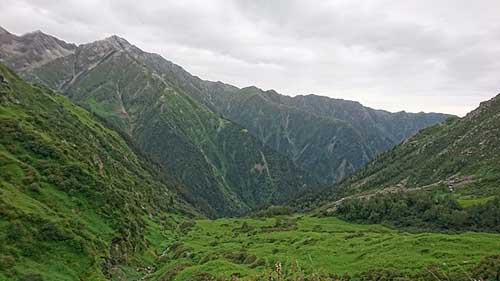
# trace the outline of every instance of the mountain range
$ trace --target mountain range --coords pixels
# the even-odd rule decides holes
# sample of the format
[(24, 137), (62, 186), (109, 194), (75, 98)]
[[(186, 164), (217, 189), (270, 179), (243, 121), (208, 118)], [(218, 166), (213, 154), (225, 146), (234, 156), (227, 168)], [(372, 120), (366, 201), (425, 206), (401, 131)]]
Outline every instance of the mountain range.
[(244, 213), (266, 205), (283, 203), (303, 193), (345, 178), (382, 152), (388, 149), (425, 127), (445, 120), (450, 115), (421, 113), (415, 114), (403, 112), (393, 113), (367, 108), (356, 102), (333, 99), (314, 95), (290, 97), (252, 87), (240, 88), (219, 82), (206, 81), (190, 74), (181, 67), (155, 54), (144, 52), (117, 35), (102, 40), (77, 46), (38, 31), (18, 36), (3, 30), (0, 34), (0, 59), (27, 79), (60, 91), (134, 140), (143, 152), (159, 163), (165, 172), (173, 174), (186, 186), (185, 198), (211, 216), (224, 216)]

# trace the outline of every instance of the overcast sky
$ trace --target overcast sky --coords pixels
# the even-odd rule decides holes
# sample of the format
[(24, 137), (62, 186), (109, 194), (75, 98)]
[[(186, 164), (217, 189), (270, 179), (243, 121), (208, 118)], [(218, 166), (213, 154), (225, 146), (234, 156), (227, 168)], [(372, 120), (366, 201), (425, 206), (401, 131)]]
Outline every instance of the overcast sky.
[(435, 111), (462, 115), (476, 107), (480, 101), (488, 99), (500, 92), (500, 0), (461, 0), (327, 1), (255, 0), (241, 1), (173, 0), (143, 1), (131, 0), (110, 1), (86, 0), (0, 0), (0, 25), (13, 33), (20, 34), (39, 29), (69, 42), (84, 43), (117, 34), (146, 51), (158, 53), (204, 79), (221, 81), (242, 87), (252, 85), (265, 89), (274, 89), (286, 95), (316, 94), (359, 101), (367, 106), (394, 111)]

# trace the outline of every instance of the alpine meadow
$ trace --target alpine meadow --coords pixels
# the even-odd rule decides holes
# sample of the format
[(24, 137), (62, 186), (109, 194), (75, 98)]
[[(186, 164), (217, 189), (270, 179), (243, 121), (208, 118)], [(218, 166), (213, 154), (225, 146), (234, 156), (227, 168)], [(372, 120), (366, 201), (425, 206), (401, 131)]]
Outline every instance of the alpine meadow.
[(225, 1), (67, 1), (0, 0), (0, 31), (0, 281), (237, 281), (500, 281), (500, 93), (500, 25), (497, 18), (500, 5), (494, 1), (400, 1)]

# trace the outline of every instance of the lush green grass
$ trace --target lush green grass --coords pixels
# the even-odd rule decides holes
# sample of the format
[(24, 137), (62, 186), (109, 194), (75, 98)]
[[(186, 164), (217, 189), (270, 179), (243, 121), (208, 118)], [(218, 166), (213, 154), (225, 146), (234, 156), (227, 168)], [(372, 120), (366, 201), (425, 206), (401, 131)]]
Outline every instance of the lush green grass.
[(0, 64), (0, 73), (9, 82), (0, 84), (0, 280), (107, 280), (111, 276), (142, 276), (142, 272), (133, 272), (136, 268), (154, 261), (155, 253), (150, 251), (160, 247), (158, 235), (175, 230), (180, 216), (193, 214), (192, 208), (177, 197), (177, 184), (159, 176), (158, 168), (140, 155), (119, 134), (100, 123), (88, 112), (72, 103), (66, 98), (43, 87), (26, 83)]
[[(198, 220), (193, 228), (185, 235), (179, 235), (177, 243), (166, 249), (168, 254), (157, 262), (156, 277), (176, 275), (175, 280), (195, 280), (197, 275), (204, 272), (220, 277), (228, 277), (235, 273), (249, 279), (269, 273), (276, 262), (282, 262), (285, 271), (298, 270), (307, 274), (320, 273), (352, 274), (366, 271), (375, 268), (394, 268), (410, 274), (419, 272), (427, 266), (435, 265), (442, 271), (460, 271), (468, 269), (480, 261), (483, 257), (500, 253), (500, 235), (483, 233), (443, 234), (429, 233), (411, 234), (394, 230), (378, 225), (362, 225), (345, 222), (333, 217), (321, 218), (304, 216), (259, 219), (236, 219)], [(176, 266), (178, 272), (174, 274)]]

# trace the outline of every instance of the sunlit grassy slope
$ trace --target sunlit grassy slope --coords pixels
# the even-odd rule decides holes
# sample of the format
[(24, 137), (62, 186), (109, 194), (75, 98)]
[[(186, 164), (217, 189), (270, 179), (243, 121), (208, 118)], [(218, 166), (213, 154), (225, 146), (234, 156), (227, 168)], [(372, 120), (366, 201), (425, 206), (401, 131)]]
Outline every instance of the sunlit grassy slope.
[(184, 215), (194, 214), (191, 207), (178, 198), (176, 191), (180, 187), (173, 181), (158, 177), (157, 167), (136, 153), (120, 135), (100, 123), (93, 115), (72, 103), (66, 98), (43, 87), (26, 83), (0, 64), (0, 74), (8, 81), (0, 83), (0, 280), (27, 280), (32, 281), (47, 280), (107, 280), (112, 276), (132, 275), (120, 271), (120, 266), (125, 265), (136, 268), (147, 262), (155, 254), (150, 251), (160, 246), (152, 237), (156, 233), (175, 228)]
[(306, 216), (295, 216), (260, 219), (236, 219), (198, 220), (188, 233), (179, 235), (176, 242), (168, 247), (163, 257), (157, 261), (158, 269), (154, 275), (161, 280), (207, 280), (207, 276), (222, 277), (239, 276), (244, 280), (260, 280), (269, 274), (277, 262), (281, 262), (285, 273), (289, 275), (294, 271), (307, 274), (329, 273), (342, 274), (346, 273), (353, 274), (363, 272), (376, 268), (394, 268), (410, 275), (419, 272), (430, 266), (434, 266), (444, 272), (454, 272), (467, 270), (474, 266), (485, 256), (500, 254), (500, 235), (481, 233), (444, 234), (428, 233), (411, 234), (394, 230), (378, 225), (362, 225), (345, 222), (333, 217), (321, 218)]

